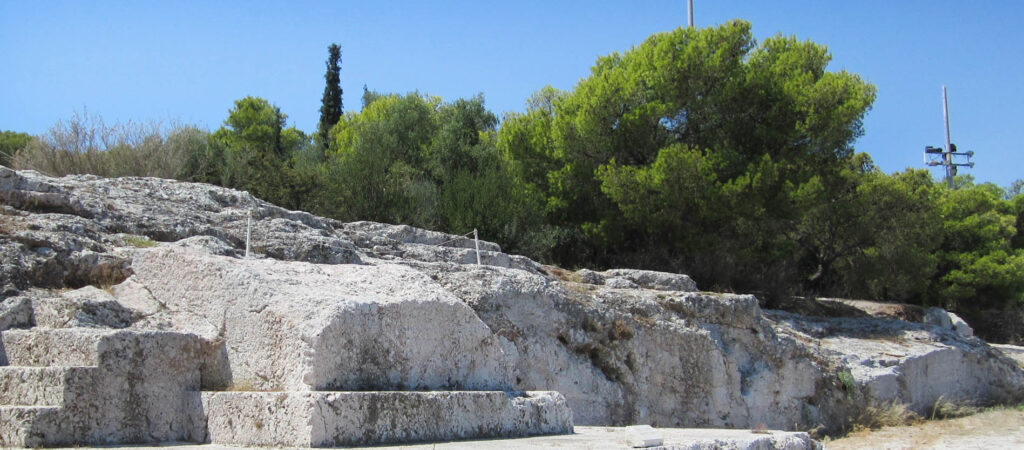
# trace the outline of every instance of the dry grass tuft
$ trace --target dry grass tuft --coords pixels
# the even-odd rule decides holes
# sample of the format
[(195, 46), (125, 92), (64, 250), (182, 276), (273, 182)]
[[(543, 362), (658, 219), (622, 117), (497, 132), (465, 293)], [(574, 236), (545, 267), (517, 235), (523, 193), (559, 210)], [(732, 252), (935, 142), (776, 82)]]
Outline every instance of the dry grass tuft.
[(125, 243), (130, 246), (138, 248), (150, 248), (156, 246), (157, 244), (156, 242), (147, 237), (143, 236), (128, 235), (124, 239)]
[(978, 413), (980, 409), (968, 403), (956, 403), (946, 400), (944, 396), (940, 396), (933, 405), (929, 413), (929, 420), (957, 418), (964, 417)]
[(868, 406), (856, 419), (853, 424), (854, 431), (861, 429), (870, 429), (874, 430), (884, 427), (890, 427), (917, 424), (922, 421), (921, 416), (907, 408), (907, 405), (894, 401), (887, 406), (877, 407)]

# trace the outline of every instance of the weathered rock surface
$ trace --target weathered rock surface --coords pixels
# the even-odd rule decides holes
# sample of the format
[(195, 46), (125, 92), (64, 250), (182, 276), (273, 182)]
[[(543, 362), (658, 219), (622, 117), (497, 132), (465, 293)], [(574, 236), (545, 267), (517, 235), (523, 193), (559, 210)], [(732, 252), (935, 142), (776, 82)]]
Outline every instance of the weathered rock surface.
[(139, 252), (132, 266), (135, 275), (129, 279), (145, 287), (144, 291), (165, 308), (139, 326), (194, 331), (221, 346), (216, 353), (230, 360), (230, 373), (218, 380), (212, 375), (203, 382), (212, 385), (236, 385), (261, 390), (416, 390), (428, 389), (487, 390), (512, 388), (510, 362), (499, 345), (498, 339), (467, 305), (460, 301), (425, 274), (402, 265), (328, 265), (260, 259), (241, 260), (170, 246)]
[(976, 338), (966, 338), (950, 328), (891, 320), (856, 318), (810, 318), (782, 312), (770, 312), (768, 316), (776, 320), (781, 332), (802, 340), (813, 340), (825, 354), (838, 360), (837, 370), (850, 376), (844, 387), (849, 399), (879, 407), (890, 405), (894, 402), (907, 405), (909, 409), (925, 416), (940, 398), (952, 403), (985, 404), (1021, 400), (1021, 371), (1013, 361), (994, 348)]
[(453, 440), (469, 438), (520, 437), (544, 434), (565, 434), (573, 431), (571, 414), (561, 395), (551, 392), (532, 392), (512, 393), (488, 391), (428, 392), (308, 392), (211, 392), (203, 394), (203, 409), (209, 420), (209, 441), (215, 444), (269, 446), (326, 447)]
[[(59, 367), (38, 372), (13, 370), (0, 383), (44, 384), (52, 388), (10, 388), (49, 402), (66, 366), (101, 366), (87, 338), (93, 332), (138, 337), (162, 332), (192, 343), (181, 359), (161, 360), (191, 374), (167, 390), (182, 398), (156, 431), (111, 432), (104, 442), (205, 439), (217, 434), (227, 441), (283, 445), (353, 442), (339, 437), (351, 431), (305, 432), (271, 443), (268, 432), (241, 432), (270, 422), (249, 416), (246, 428), (216, 421), (203, 408), (283, 400), (293, 411), (345, 410), (358, 397), (325, 391), (391, 391), (404, 400), (417, 391), (559, 391), (576, 424), (803, 429), (839, 429), (866, 407), (901, 402), (921, 411), (938, 399), (980, 403), (1018, 398), (1024, 390), (1024, 371), (983, 342), (950, 327), (871, 318), (822, 319), (760, 309), (754, 296), (703, 292), (685, 275), (633, 270), (566, 272), (502, 252), (496, 244), (480, 241), (480, 266), (474, 240), (432, 231), (368, 222), (345, 223), (278, 208), (238, 191), (206, 185), (145, 178), (104, 179), (87, 176), (55, 178), (0, 168), (0, 293), (0, 324), (7, 349), (1, 353), (3, 364)], [(0, 407), (11, 426), (0, 431), (5, 443), (34, 446), (32, 438), (71, 420), (60, 413), (70, 407), (66, 397), (62, 405)], [(493, 430), (546, 430), (530, 417), (563, 417), (558, 401), (546, 402), (538, 414), (477, 426), (482, 436)], [(83, 424), (66, 442), (93, 442), (102, 429), (142, 430), (118, 422)], [(517, 409), (515, 396), (491, 406), (441, 408), (468, 417), (475, 411), (496, 417)], [(137, 417), (135, 403), (78, 411), (84, 417)], [(267, 393), (199, 395), (199, 390), (227, 389)], [(395, 416), (396, 423), (415, 423), (416, 410), (393, 402), (411, 415)], [(243, 259), (250, 215), (253, 257)], [(377, 429), (377, 443), (396, 432)], [(441, 439), (435, 433), (398, 439)], [(448, 438), (468, 437), (448, 426)], [(301, 418), (288, 414), (276, 426)]]
[(925, 310), (922, 322), (934, 326), (952, 331), (964, 337), (970, 337), (974, 336), (973, 330), (964, 320), (954, 313), (936, 307), (932, 307)]
[(197, 336), (172, 332), (103, 330), (92, 328), (35, 329), (27, 330), (7, 330), (2, 333), (3, 354), (10, 365), (0, 366), (0, 385), (5, 393), (0, 408), (0, 445), (31, 447), (82, 444), (105, 444), (193, 440), (201, 437), (202, 430), (198, 408), (200, 376), (199, 367), (201, 344)]

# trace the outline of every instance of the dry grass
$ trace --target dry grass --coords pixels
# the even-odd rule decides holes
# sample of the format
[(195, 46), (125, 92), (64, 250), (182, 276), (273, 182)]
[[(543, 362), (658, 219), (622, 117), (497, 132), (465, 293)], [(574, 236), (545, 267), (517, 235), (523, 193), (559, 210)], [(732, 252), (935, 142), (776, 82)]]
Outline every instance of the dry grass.
[(124, 239), (125, 243), (130, 246), (138, 248), (149, 248), (153, 247), (157, 245), (157, 243), (147, 237), (143, 236), (128, 235)]
[(613, 323), (611, 334), (612, 340), (627, 340), (633, 338), (635, 334), (634, 328), (622, 319), (616, 319)]
[(972, 405), (964, 403), (956, 403), (946, 400), (944, 396), (940, 396), (933, 405), (929, 414), (929, 420), (944, 419), (949, 419), (969, 416), (978, 413), (980, 409)]
[(868, 406), (855, 420), (853, 424), (853, 430), (856, 431), (866, 429), (876, 430), (884, 427), (891, 427), (909, 425), (915, 424), (921, 422), (921, 416), (907, 408), (907, 405), (894, 401), (887, 406), (877, 407)]
[(576, 272), (572, 271), (556, 266), (544, 265), (543, 268), (547, 273), (562, 281), (573, 283), (582, 283), (583, 281), (577, 274)]
[(954, 419), (918, 422), (912, 425), (889, 427), (874, 430), (863, 428), (842, 438), (824, 442), (828, 448), (834, 450), (873, 448), (965, 448), (1017, 448), (1024, 439), (1024, 407), (1016, 406), (987, 409), (977, 414)]

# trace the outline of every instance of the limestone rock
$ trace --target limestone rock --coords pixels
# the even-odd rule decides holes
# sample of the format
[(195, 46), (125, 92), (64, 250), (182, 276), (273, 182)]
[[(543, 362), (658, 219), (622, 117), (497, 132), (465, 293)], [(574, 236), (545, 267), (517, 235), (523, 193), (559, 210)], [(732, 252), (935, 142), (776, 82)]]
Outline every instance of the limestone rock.
[(76, 290), (61, 293), (59, 296), (51, 297), (43, 295), (37, 296), (32, 303), (32, 307), (36, 325), (49, 328), (94, 327), (105, 328), (125, 328), (131, 325), (137, 318), (136, 312), (119, 304), (110, 292), (91, 286), (87, 286)]
[(18, 398), (8, 397), (0, 411), (0, 445), (25, 447), (54, 446), (81, 444), (94, 445), (136, 442), (153, 442), (200, 439), (203, 425), (199, 419), (199, 339), (193, 335), (152, 331), (138, 332), (75, 328), (56, 329), (8, 330), (2, 333), (2, 352), (11, 365), (0, 367), (0, 382), (5, 392), (16, 394)]
[(968, 325), (963, 319), (954, 313), (948, 312), (949, 317), (952, 325), (953, 331), (961, 336), (966, 337), (974, 337), (974, 332), (973, 328)]
[(1001, 352), (1006, 356), (1014, 360), (1020, 367), (1024, 368), (1024, 347), (1004, 344), (992, 344), (992, 347), (995, 348)]
[[(165, 309), (161, 314), (168, 323), (179, 324), (182, 331), (195, 330), (209, 339), (221, 340), (231, 364), (231, 379), (221, 382), (261, 389), (319, 390), (444, 389), (502, 389), (510, 386), (509, 362), (488, 327), (469, 308), (422, 273), (399, 265), (319, 265), (262, 259), (244, 260), (211, 255), (180, 247), (162, 247), (140, 252), (134, 261), (132, 281), (143, 285)], [(197, 330), (190, 322), (194, 320), (207, 324)]]
[(645, 270), (627, 269), (613, 269), (602, 272), (597, 272), (587, 269), (581, 269), (574, 274), (575, 279), (583, 283), (606, 286), (618, 289), (635, 289), (640, 288), (667, 291), (683, 291), (688, 292), (697, 291), (696, 283), (687, 275)]
[(941, 329), (950, 330), (963, 337), (974, 337), (974, 330), (961, 318), (956, 314), (937, 307), (932, 307), (925, 310), (922, 320), (923, 323), (935, 326)]
[[(403, 405), (422, 390), (558, 391), (558, 396), (505, 399), (492, 407), (432, 393), (460, 414), (451, 424), (469, 423), (474, 411), (495, 412), (494, 422), (476, 422), (482, 431), (505, 421), (502, 411), (551, 421), (512, 420), (533, 431), (565, 421), (559, 405), (568, 406), (575, 424), (745, 428), (840, 429), (867, 407), (900, 401), (919, 411), (939, 398), (977, 403), (1024, 394), (1024, 370), (975, 337), (946, 311), (930, 313), (938, 326), (877, 318), (817, 318), (761, 309), (753, 295), (702, 293), (687, 275), (625, 269), (569, 272), (503, 253), (496, 243), (478, 242), (467, 238), (413, 227), (366, 222), (344, 223), (270, 205), (244, 192), (207, 185), (149, 178), (49, 177), (0, 167), (0, 331), (0, 382), (10, 394), (0, 399), (61, 404), (0, 406), (0, 441), (18, 446), (200, 440), (219, 432), (229, 441), (272, 444), (271, 434), (292, 445), (346, 442), (344, 426), (318, 432), (296, 417), (295, 434), (257, 430), (256, 416), (242, 414), (254, 405), (281, 400), (296, 411), (347, 410), (352, 404), (368, 421), (371, 403), (328, 391), (392, 391), (377, 397), (381, 405)], [(203, 413), (204, 401), (244, 415), (248, 429), (237, 428)], [(54, 393), (92, 377), (102, 387), (72, 388), (78, 402)], [(198, 392), (225, 389), (280, 392), (235, 394)], [(755, 445), (790, 445), (761, 435)], [(382, 436), (395, 431), (365, 426), (364, 431)], [(252, 257), (243, 257), (250, 225)]]
[(209, 418), (209, 441), (214, 444), (276, 446), (325, 447), (418, 442), (472, 438), (519, 437), (541, 434), (571, 434), (573, 428), (571, 414), (558, 392), (532, 392), (512, 393), (487, 391), (461, 392), (229, 392), (203, 394), (203, 409)]
[(0, 331), (12, 328), (26, 328), (34, 325), (34, 321), (31, 298), (23, 296), (16, 296), (7, 298), (0, 302)]
[(952, 322), (947, 311), (941, 308), (933, 307), (926, 309), (921, 323), (932, 325), (944, 329), (952, 329)]
[(841, 361), (836, 378), (843, 379), (839, 372), (846, 372), (855, 384), (844, 387), (852, 398), (874, 406), (884, 406), (895, 401), (924, 416), (941, 396), (945, 401), (957, 403), (982, 404), (1018, 399), (1024, 387), (1024, 373), (995, 349), (977, 339), (967, 339), (941, 328), (902, 321), (858, 318), (809, 318), (781, 312), (771, 312), (771, 318), (777, 320), (783, 332), (805, 338), (812, 337), (823, 349)]

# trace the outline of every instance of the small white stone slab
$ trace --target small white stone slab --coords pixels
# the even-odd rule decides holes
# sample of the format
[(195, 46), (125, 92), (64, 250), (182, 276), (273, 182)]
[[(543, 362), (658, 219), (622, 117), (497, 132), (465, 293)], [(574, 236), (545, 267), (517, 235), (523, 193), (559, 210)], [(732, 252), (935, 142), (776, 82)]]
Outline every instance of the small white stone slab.
[(643, 448), (663, 445), (663, 438), (662, 434), (649, 425), (635, 425), (626, 427), (628, 439), (628, 445), (635, 448)]

